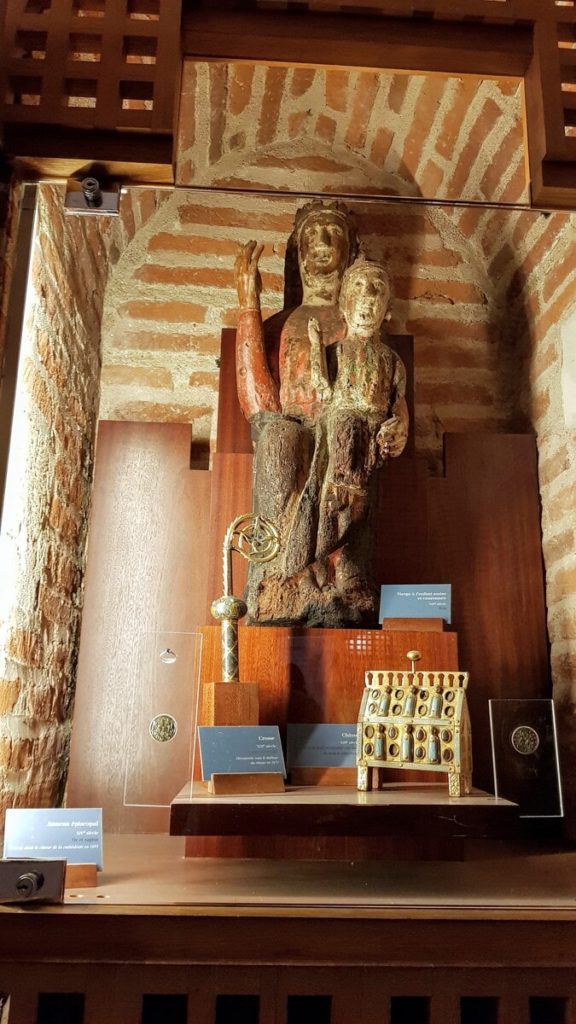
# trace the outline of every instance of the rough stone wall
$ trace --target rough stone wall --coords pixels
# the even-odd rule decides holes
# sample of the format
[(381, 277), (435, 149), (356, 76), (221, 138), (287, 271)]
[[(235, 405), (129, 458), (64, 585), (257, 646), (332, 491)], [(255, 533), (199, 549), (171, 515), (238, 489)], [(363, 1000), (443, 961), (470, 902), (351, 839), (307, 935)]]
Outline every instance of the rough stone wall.
[(576, 213), (568, 217), (551, 215), (530, 250), (522, 240), (525, 306), (528, 317), (528, 328), (518, 342), (519, 356), (525, 368), (521, 403), (537, 432), (542, 513), (543, 550), (546, 572), (547, 605), (554, 696), (559, 717), (561, 756), (564, 771), (567, 818), (572, 835), (576, 840), (576, 788), (571, 782), (576, 762), (576, 379), (569, 373), (576, 346)]
[(0, 800), (3, 806), (24, 803), (34, 806), (49, 806), (58, 800), (65, 772), (76, 648), (81, 602), (82, 564), (93, 438), (99, 390), (99, 356), (100, 310), (107, 270), (106, 248), (102, 239), (102, 227), (89, 219), (64, 219), (61, 189), (42, 186), (40, 193), (25, 322), (25, 356), (20, 368), (20, 394), (13, 433), (6, 513), (2, 545), (3, 587), (0, 614)]

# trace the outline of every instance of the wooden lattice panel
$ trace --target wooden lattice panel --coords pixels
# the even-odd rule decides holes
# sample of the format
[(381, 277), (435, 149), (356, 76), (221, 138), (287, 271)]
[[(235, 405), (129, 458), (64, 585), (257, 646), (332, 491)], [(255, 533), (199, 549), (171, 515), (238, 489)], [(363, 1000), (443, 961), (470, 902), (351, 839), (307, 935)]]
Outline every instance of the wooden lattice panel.
[(557, 37), (555, 41), (558, 52), (561, 87), (562, 93), (565, 136), (569, 139), (576, 139), (576, 3), (572, 0), (555, 0), (555, 4), (557, 20)]
[(0, 45), (0, 118), (4, 121), (109, 129), (122, 128), (171, 132), (180, 43), (180, 0), (6, 0), (4, 25)]

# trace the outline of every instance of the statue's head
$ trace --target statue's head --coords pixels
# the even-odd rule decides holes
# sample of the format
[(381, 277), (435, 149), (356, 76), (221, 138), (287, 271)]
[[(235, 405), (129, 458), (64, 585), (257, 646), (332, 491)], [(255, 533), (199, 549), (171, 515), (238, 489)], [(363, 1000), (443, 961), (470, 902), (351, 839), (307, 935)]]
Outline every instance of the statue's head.
[(391, 291), (389, 278), (384, 265), (378, 262), (359, 258), (344, 272), (339, 300), (341, 312), (350, 330), (370, 334), (376, 332), (380, 327), (387, 314), (390, 302)]
[(346, 267), (356, 253), (357, 245), (356, 233), (351, 213), (343, 203), (336, 201), (326, 201), (315, 199), (297, 211), (295, 221), (295, 231), (299, 269), (304, 281), (309, 281), (314, 278), (325, 278), (335, 275), (339, 281)]

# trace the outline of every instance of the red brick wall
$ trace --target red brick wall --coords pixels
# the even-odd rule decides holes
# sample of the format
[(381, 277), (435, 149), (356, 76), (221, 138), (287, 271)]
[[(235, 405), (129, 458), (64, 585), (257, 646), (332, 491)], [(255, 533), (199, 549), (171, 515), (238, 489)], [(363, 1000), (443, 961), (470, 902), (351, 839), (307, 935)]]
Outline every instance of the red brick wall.
[[(192, 421), (195, 439), (213, 439), (220, 331), (237, 320), (233, 264), (237, 244), (255, 236), (266, 245), (261, 259), (265, 315), (282, 307), (285, 245), (299, 201), (248, 196), (225, 196), (177, 192), (135, 237), (118, 262), (108, 285), (103, 329), (102, 418)], [(500, 274), (494, 273), (492, 248), (482, 246), (485, 213), (400, 204), (385, 205), (354, 201), (358, 227), (368, 253), (386, 260), (392, 278), (394, 299), (391, 332), (414, 334), (417, 394), (416, 445), (436, 466), (440, 460), (443, 431), (515, 429), (520, 411), (503, 370), (510, 337), (507, 320), (509, 309)], [(499, 212), (498, 237), (503, 237), (510, 214)], [(541, 214), (523, 215), (537, 229)]]
[(178, 137), (176, 179), (178, 185), (209, 185), (219, 187), (281, 189), (296, 192), (380, 192), (436, 198), (515, 202), (528, 199), (523, 151), (522, 86), (519, 80), (484, 81), (474, 76), (464, 78), (357, 71), (253, 66), (242, 64), (201, 64), (188, 60), (184, 65)]
[[(100, 336), (104, 288), (109, 271), (134, 235), (165, 200), (167, 194), (135, 189), (124, 198), (121, 218), (66, 216), (63, 209), (64, 187), (40, 186), (18, 385), (8, 486), (9, 498), (1, 545), (2, 583), (0, 590), (0, 804), (52, 805), (60, 799), (65, 781), (81, 609), (86, 526), (90, 499), (93, 446), (100, 387)], [(1, 301), (7, 302), (7, 279)]]

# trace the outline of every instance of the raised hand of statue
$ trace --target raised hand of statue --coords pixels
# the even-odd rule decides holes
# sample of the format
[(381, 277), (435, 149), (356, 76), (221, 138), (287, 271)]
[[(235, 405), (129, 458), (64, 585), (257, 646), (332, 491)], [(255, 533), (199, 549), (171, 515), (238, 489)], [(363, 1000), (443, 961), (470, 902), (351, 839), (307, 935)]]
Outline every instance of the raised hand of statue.
[(390, 417), (381, 425), (376, 438), (377, 447), (381, 458), (385, 460), (390, 457), (396, 457), (400, 455), (404, 449), (407, 439), (407, 425), (402, 421), (402, 417), (394, 416)]
[(259, 259), (265, 246), (252, 240), (240, 246), (235, 262), (235, 282), (241, 310), (253, 309), (260, 310), (260, 296), (262, 285), (258, 264)]

